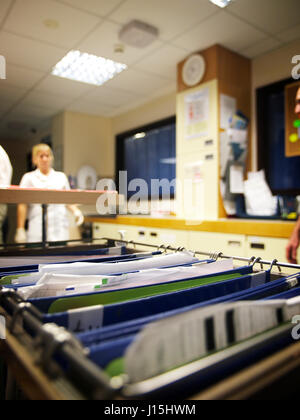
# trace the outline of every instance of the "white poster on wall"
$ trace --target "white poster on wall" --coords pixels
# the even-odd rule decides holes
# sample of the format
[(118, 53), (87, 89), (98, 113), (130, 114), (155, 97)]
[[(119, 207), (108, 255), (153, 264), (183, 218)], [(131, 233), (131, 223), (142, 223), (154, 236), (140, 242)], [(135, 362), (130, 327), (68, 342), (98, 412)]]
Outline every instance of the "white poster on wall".
[(185, 100), (185, 136), (186, 140), (190, 140), (196, 138), (200, 138), (209, 136), (209, 119), (210, 104), (209, 89), (205, 88), (198, 92), (186, 95)]
[(237, 110), (237, 100), (234, 98), (227, 95), (221, 94), (220, 97), (220, 128), (226, 130), (230, 128), (230, 121), (231, 119), (235, 114)]

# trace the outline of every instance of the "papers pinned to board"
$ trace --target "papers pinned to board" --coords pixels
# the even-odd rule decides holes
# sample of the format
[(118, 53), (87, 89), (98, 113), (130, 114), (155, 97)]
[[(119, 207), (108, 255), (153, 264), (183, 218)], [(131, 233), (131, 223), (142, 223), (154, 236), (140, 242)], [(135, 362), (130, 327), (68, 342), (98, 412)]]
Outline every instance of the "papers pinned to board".
[(248, 180), (244, 182), (244, 189), (246, 208), (247, 214), (254, 216), (272, 216), (276, 215), (277, 211), (278, 202), (277, 197), (274, 197), (267, 183), (264, 170), (259, 172), (253, 172), (248, 173)]

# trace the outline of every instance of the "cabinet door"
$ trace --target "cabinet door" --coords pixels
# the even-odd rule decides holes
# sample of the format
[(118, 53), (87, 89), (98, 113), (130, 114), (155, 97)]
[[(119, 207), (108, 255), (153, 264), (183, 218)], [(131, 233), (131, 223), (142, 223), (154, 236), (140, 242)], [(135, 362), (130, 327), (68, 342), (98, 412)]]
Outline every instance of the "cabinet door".
[(173, 248), (177, 248), (181, 247), (188, 248), (188, 233), (185, 231), (164, 229), (148, 228), (147, 231), (147, 239), (148, 243), (154, 244), (158, 246), (164, 245), (166, 246), (170, 246)]
[(287, 240), (283, 239), (274, 238), (258, 237), (247, 237), (246, 244), (247, 257), (256, 256), (266, 260), (272, 260), (276, 259), (282, 262), (286, 262), (285, 248), (287, 244)]
[(246, 257), (245, 246), (246, 239), (244, 235), (236, 235), (228, 234), (214, 233), (198, 232), (194, 231), (189, 233), (189, 249), (196, 251), (201, 251), (211, 253), (221, 252), (227, 256), (235, 256)]
[(124, 240), (131, 240), (130, 234), (132, 229), (132, 227), (131, 226), (115, 224), (111, 223), (95, 223), (94, 222), (93, 227), (94, 238), (103, 238), (120, 239), (122, 238), (121, 231), (124, 235)]
[(114, 224), (102, 223), (94, 223), (93, 226), (93, 238), (96, 239), (106, 238), (110, 238), (114, 239), (115, 238), (119, 238), (119, 235), (117, 235), (118, 227), (119, 225)]

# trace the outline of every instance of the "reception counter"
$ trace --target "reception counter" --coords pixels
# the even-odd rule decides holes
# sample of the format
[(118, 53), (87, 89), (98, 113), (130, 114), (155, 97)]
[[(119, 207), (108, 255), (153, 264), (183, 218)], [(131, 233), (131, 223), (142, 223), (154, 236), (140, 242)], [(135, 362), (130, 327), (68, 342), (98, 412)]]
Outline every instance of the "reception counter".
[(123, 225), (153, 228), (202, 232), (210, 232), (245, 235), (276, 238), (283, 238), (287, 239), (291, 236), (295, 223), (296, 222), (284, 221), (248, 220), (244, 219), (223, 219), (215, 221), (205, 221), (201, 222), (180, 220), (174, 217), (166, 218), (158, 218), (138, 216), (119, 216), (115, 218), (87, 217), (85, 221), (95, 223), (108, 224)]
[(276, 259), (281, 262), (286, 262), (286, 246), (296, 222), (282, 221), (250, 220), (233, 219), (197, 222), (190, 222), (173, 217), (163, 217), (159, 218), (143, 216), (119, 216), (115, 218), (87, 217), (85, 221), (93, 223), (93, 234), (95, 239), (106, 238), (118, 239), (122, 238), (129, 241), (156, 246), (167, 245), (174, 247), (184, 247), (191, 250), (206, 252), (221, 252), (226, 255), (230, 255), (250, 258), (254, 256), (267, 260)]

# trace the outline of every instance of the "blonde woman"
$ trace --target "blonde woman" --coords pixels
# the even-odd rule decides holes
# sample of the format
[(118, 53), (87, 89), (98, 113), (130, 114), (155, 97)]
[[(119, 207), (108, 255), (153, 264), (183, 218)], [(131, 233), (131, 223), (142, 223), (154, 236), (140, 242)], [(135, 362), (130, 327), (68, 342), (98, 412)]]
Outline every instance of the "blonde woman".
[[(52, 167), (54, 158), (51, 148), (45, 144), (39, 144), (32, 149), (32, 160), (37, 169), (32, 172), (26, 173), (21, 180), (20, 187), (27, 188), (69, 190), (70, 186), (67, 178), (64, 173), (55, 171)], [(15, 238), (16, 243), (29, 243), (42, 241), (42, 210), (41, 205), (34, 204), (29, 206), (22, 204), (18, 205), (17, 216), (17, 230)], [(66, 241), (69, 239), (69, 225), (67, 212), (67, 208), (73, 213), (77, 225), (80, 226), (84, 220), (82, 213), (75, 205), (49, 205), (47, 215), (47, 240), (51, 242)], [(25, 224), (27, 218), (29, 222), (28, 232), (25, 231)]]

